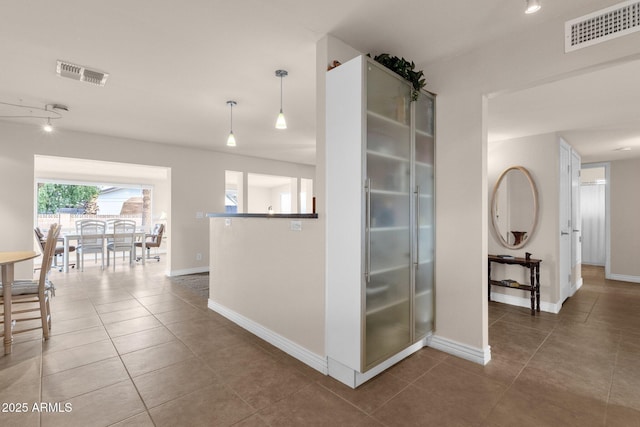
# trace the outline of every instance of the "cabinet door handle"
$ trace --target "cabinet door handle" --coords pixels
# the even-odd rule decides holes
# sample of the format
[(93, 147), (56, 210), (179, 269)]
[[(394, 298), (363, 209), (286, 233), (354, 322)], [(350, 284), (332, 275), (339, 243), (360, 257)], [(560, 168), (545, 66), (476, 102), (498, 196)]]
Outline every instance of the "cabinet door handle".
[(371, 258), (371, 240), (370, 236), (371, 220), (371, 179), (367, 178), (365, 182), (365, 207), (366, 211), (365, 216), (365, 275), (366, 284), (370, 282)]
[(570, 234), (567, 232), (561, 231), (561, 236), (568, 235)]
[(419, 269), (420, 251), (420, 188), (417, 184), (415, 193), (416, 195), (416, 204), (415, 202), (416, 208), (415, 216), (416, 238), (416, 258), (415, 262), (416, 266), (416, 270)]

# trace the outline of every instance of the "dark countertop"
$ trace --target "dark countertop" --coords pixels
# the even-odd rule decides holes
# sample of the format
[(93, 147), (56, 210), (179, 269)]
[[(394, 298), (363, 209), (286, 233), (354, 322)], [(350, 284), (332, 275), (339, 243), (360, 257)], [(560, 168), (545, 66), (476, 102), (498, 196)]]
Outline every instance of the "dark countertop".
[(212, 218), (278, 218), (301, 219), (318, 219), (318, 213), (298, 214), (278, 214), (256, 213), (207, 213), (207, 217)]

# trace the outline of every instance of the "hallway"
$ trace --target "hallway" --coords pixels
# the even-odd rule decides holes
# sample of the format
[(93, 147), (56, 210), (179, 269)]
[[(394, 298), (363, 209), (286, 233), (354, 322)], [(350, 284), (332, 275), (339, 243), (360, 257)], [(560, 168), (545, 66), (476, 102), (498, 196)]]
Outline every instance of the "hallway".
[[(0, 402), (28, 402), (28, 413), (0, 413), (1, 426), (190, 426), (211, 425), (268, 426), (331, 425), (337, 426), (406, 425), (461, 426), (640, 426), (640, 284), (606, 281), (600, 268), (583, 267), (584, 286), (565, 303), (560, 315), (545, 313), (530, 317), (529, 309), (489, 303), (491, 363), (484, 367), (426, 347), (354, 391), (312, 369), (207, 309), (206, 299), (164, 277), (165, 263), (150, 262), (144, 267), (118, 263), (115, 271), (86, 266), (85, 272), (50, 273), (58, 291), (52, 302), (53, 320), (52, 337), (47, 343), (40, 340), (41, 330), (16, 336), (12, 355), (0, 358)], [(71, 403), (70, 412), (31, 412), (33, 403)]]

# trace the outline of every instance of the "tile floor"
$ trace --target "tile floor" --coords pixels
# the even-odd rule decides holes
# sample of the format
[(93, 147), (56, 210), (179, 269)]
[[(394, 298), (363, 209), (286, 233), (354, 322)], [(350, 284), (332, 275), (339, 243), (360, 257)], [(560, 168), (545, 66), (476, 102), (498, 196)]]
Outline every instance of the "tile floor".
[[(59, 291), (53, 301), (53, 338), (43, 343), (39, 332), (17, 335), (13, 353), (0, 359), (0, 403), (28, 403), (27, 413), (0, 412), (0, 425), (5, 426), (277, 426), (325, 425), (338, 426), (605, 426), (640, 426), (640, 285), (604, 280), (601, 268), (584, 268), (584, 287), (565, 303), (560, 315), (545, 313), (532, 317), (527, 309), (490, 303), (490, 339), (493, 361), (483, 367), (429, 348), (420, 351), (354, 391), (309, 368), (206, 308), (206, 300), (164, 278), (164, 264), (151, 262), (146, 267), (118, 265), (115, 271), (85, 268), (85, 272), (51, 273)], [(33, 403), (61, 403), (60, 411), (33, 412)], [(73, 410), (65, 412), (67, 402)]]

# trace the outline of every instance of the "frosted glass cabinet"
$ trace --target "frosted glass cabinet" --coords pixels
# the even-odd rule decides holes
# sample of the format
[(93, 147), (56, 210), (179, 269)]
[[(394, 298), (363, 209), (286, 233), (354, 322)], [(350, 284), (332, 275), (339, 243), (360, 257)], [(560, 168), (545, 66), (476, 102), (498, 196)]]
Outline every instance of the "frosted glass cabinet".
[(434, 96), (423, 92), (417, 101), (411, 102), (411, 87), (409, 83), (369, 58), (362, 55), (328, 72), (327, 77), (326, 131), (327, 149), (327, 350), (329, 361), (329, 374), (351, 386), (355, 387), (423, 346), (433, 326), (434, 200), (433, 170), (434, 150)]

